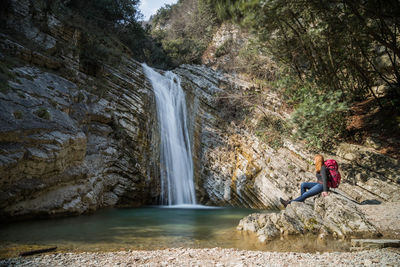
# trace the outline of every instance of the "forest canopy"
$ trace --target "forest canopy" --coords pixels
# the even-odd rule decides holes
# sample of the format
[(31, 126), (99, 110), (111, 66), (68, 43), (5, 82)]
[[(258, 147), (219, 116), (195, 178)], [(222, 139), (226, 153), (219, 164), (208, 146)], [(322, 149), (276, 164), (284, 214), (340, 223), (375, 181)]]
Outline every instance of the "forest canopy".
[[(373, 96), (382, 109), (391, 110), (398, 113), (400, 108), (400, 74), (399, 70), (400, 50), (400, 2), (396, 0), (318, 0), (298, 1), (276, 0), (237, 0), (217, 0), (215, 6), (219, 19), (239, 24), (258, 36), (258, 40), (281, 66), (281, 74), (277, 84), (281, 86), (283, 94), (296, 110), (293, 115), (294, 122), (299, 125), (299, 135), (318, 147), (326, 146), (333, 137), (339, 137), (345, 133), (346, 106)], [(383, 87), (388, 96), (380, 99), (377, 95), (377, 90)]]

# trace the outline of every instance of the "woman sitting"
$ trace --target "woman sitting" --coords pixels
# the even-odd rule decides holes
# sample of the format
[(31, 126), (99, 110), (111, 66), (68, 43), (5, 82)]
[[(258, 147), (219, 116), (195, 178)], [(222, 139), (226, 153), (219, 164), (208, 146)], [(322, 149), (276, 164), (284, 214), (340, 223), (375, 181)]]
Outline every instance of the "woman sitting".
[(324, 164), (324, 159), (322, 155), (316, 155), (314, 160), (315, 164), (316, 172), (317, 182), (305, 182), (301, 184), (301, 195), (297, 198), (293, 200), (289, 200), (287, 201), (280, 198), (280, 201), (285, 207), (293, 201), (303, 202), (306, 199), (310, 197), (318, 194), (322, 192), (322, 194), (324, 197), (328, 195), (328, 174), (329, 172), (327, 168)]

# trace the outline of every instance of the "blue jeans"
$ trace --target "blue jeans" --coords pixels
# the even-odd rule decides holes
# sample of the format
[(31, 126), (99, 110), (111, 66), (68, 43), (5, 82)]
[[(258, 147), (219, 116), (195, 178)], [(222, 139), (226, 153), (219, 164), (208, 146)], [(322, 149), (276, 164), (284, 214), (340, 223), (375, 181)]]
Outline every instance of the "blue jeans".
[(319, 183), (313, 182), (305, 182), (301, 184), (301, 196), (291, 201), (303, 202), (306, 199), (310, 197), (318, 194), (322, 192), (323, 192), (323, 185)]

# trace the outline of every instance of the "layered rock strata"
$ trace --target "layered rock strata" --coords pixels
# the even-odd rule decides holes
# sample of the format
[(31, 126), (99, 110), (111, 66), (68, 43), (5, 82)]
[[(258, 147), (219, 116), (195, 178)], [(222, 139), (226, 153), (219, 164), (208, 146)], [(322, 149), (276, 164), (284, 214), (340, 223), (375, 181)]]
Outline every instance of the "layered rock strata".
[[(156, 166), (157, 162), (151, 160), (157, 157), (157, 147), (152, 147), (151, 143), (156, 142), (154, 104), (152, 89), (143, 74), (141, 65), (126, 55), (117, 67), (103, 64), (101, 79), (88, 75), (82, 71), (80, 54), (75, 52), (79, 47), (80, 31), (65, 26), (53, 16), (41, 17), (42, 10), (29, 1), (12, 1), (13, 11), (7, 21), (7, 26), (13, 34), (2, 34), (0, 44), (3, 69), (7, 69), (9, 80), (0, 93), (0, 217), (17, 217), (46, 216), (58, 214), (78, 214), (109, 206), (137, 206), (152, 202), (157, 195)], [(36, 26), (46, 24), (47, 32), (43, 32)]]
[(341, 196), (332, 194), (327, 197), (320, 197), (311, 201), (309, 200), (304, 203), (298, 202), (293, 202), (287, 206), (287, 208), (278, 213), (270, 213), (266, 214), (258, 213), (252, 214), (241, 220), (237, 228), (240, 231), (254, 232), (257, 236), (260, 242), (265, 242), (278, 237), (290, 235), (311, 234), (319, 235), (320, 239), (329, 236), (337, 238), (364, 237), (379, 237), (381, 234), (374, 225), (370, 223), (363, 213), (359, 210), (358, 205)]

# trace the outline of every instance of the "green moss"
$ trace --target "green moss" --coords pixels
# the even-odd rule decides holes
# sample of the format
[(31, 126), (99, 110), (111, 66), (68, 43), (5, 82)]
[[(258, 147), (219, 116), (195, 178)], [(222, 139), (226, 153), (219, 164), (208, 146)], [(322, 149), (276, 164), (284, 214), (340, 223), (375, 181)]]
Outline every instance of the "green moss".
[(20, 98), (26, 98), (26, 97), (22, 92), (18, 91), (17, 94)]
[(8, 86), (8, 82), (3, 80), (0, 78), (1, 79), (0, 82), (0, 92), (4, 94), (6, 94), (10, 91), (10, 87)]
[(46, 108), (42, 107), (38, 109), (35, 113), (35, 115), (36, 115), (41, 118), (48, 120), (50, 120), (50, 114), (48, 110)]
[(304, 224), (304, 228), (309, 231), (312, 232), (315, 230), (316, 230), (320, 227), (318, 227), (318, 222), (315, 218), (311, 218), (307, 220)]
[(23, 115), (22, 111), (18, 110), (13, 113), (15, 118), (19, 120), (23, 118)]
[(10, 68), (7, 62), (2, 60), (2, 61), (0, 64), (0, 91), (1, 93), (6, 94), (10, 91), (10, 88), (7, 81), (15, 79), (15, 75), (14, 73), (10, 71)]

